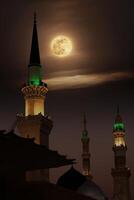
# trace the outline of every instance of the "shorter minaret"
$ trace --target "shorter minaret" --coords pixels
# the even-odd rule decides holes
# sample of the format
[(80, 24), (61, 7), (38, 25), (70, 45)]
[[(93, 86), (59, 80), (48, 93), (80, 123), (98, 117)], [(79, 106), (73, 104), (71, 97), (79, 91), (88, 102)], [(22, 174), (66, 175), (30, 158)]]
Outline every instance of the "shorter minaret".
[(92, 177), (90, 167), (90, 159), (89, 144), (90, 140), (88, 136), (88, 133), (86, 125), (87, 123), (85, 113), (84, 115), (84, 119), (83, 121), (84, 125), (84, 129), (83, 129), (81, 141), (82, 141), (82, 161), (83, 171), (83, 175), (87, 178), (91, 179)]
[(131, 176), (130, 170), (126, 165), (126, 155), (127, 147), (125, 139), (125, 127), (119, 112), (119, 107), (118, 105), (117, 112), (117, 113), (115, 121), (113, 128), (114, 144), (113, 143), (114, 161), (114, 168), (112, 168), (113, 184), (113, 199), (125, 200), (129, 200), (131, 199), (130, 196), (129, 184), (129, 180), (130, 174)]

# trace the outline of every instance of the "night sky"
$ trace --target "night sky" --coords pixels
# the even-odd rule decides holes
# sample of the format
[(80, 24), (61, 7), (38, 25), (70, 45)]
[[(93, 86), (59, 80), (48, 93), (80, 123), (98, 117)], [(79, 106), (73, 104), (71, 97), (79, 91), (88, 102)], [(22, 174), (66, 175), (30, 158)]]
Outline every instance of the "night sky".
[[(0, 74), (1, 80), (0, 89), (1, 93), (0, 98), (0, 129), (10, 129), (16, 117), (16, 113), (24, 113), (24, 101), (21, 92), (21, 86), (27, 81), (27, 68), (29, 61), (32, 34), (33, 20), (33, 13), (36, 9), (37, 15), (38, 33), (39, 39), (41, 60), (43, 68), (43, 78), (48, 84), (49, 91), (46, 99), (47, 112), (52, 118), (54, 122), (54, 126), (50, 138), (50, 147), (57, 150), (61, 153), (77, 159), (76, 169), (81, 170), (81, 135), (83, 127), (82, 120), (84, 111), (86, 112), (88, 124), (87, 125), (90, 139), (91, 161), (91, 167), (94, 180), (104, 191), (108, 196), (112, 196), (112, 186), (111, 167), (113, 167), (113, 156), (112, 147), (113, 141), (112, 128), (115, 117), (117, 104), (120, 104), (120, 112), (125, 123), (128, 149), (127, 154), (127, 163), (132, 172), (131, 181), (131, 187), (134, 183), (134, 178), (133, 174), (134, 164), (133, 155), (134, 147), (133, 143), (134, 139), (134, 68), (133, 70), (134, 62), (134, 4), (132, 0), (54, 0), (30, 0), (10, 1), (6, 0), (1, 2), (0, 9)], [(65, 58), (60, 59), (53, 56), (50, 51), (50, 43), (53, 38), (60, 34), (64, 34), (72, 39), (74, 48), (72, 54)], [(52, 171), (52, 181), (56, 181), (59, 176), (70, 167), (63, 167)]]

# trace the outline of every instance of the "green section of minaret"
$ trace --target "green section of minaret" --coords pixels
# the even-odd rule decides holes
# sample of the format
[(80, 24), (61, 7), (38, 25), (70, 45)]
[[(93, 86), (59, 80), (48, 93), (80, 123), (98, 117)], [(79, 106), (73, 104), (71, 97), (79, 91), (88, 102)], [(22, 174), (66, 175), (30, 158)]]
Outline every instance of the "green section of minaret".
[(83, 130), (82, 135), (82, 140), (87, 141), (89, 140), (88, 133), (88, 131), (87, 130)]
[(28, 68), (29, 67), (28, 71), (29, 69), (28, 78), (28, 84), (31, 85), (36, 86), (40, 86), (42, 83), (41, 72), (40, 55), (39, 51), (38, 36), (37, 31), (36, 18), (36, 14), (34, 14), (34, 20), (33, 31), (32, 40), (31, 49), (30, 60)]
[(115, 123), (113, 127), (113, 130), (116, 131), (124, 131), (125, 129), (125, 127), (123, 123)]
[(35, 66), (33, 66), (33, 68), (32, 66), (30, 70), (29, 68), (29, 80), (28, 84), (32, 86), (32, 85), (35, 86), (41, 86), (42, 85), (41, 76), (41, 70), (39, 69)]
[(125, 131), (125, 126), (122, 120), (119, 110), (119, 104), (117, 107), (117, 112), (115, 122), (113, 126), (113, 130), (114, 132), (119, 131)]

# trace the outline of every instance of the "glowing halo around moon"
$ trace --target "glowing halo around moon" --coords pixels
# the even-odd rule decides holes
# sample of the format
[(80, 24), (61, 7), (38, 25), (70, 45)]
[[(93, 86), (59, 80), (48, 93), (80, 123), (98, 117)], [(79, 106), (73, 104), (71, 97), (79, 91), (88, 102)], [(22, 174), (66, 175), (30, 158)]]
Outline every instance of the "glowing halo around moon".
[(71, 52), (73, 47), (72, 42), (73, 41), (69, 40), (71, 39), (63, 35), (60, 35), (56, 37), (52, 40), (51, 45), (51, 50), (53, 54), (54, 55), (58, 57), (64, 57), (68, 56)]

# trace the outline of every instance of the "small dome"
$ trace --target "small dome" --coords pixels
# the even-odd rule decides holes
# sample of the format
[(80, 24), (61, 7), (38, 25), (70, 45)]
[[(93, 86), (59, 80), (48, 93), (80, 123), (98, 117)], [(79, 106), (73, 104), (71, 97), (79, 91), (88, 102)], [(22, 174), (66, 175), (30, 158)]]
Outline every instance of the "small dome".
[(81, 194), (87, 196), (96, 200), (105, 200), (107, 199), (105, 195), (98, 185), (93, 182), (93, 181), (89, 179), (89, 180), (79, 172), (75, 169), (72, 166), (69, 170), (58, 179), (57, 184), (58, 185), (67, 189), (69, 189), (75, 191), (76, 191)]
[(105, 195), (98, 185), (92, 181), (90, 180), (88, 180), (82, 184), (78, 189), (77, 191), (81, 194), (86, 195), (84, 196), (88, 196), (96, 200), (105, 200), (107, 199)]
[(57, 184), (58, 185), (67, 189), (73, 190), (76, 191), (86, 180), (86, 178), (80, 173), (76, 170), (75, 171), (74, 167), (71, 167), (69, 170), (58, 179)]

